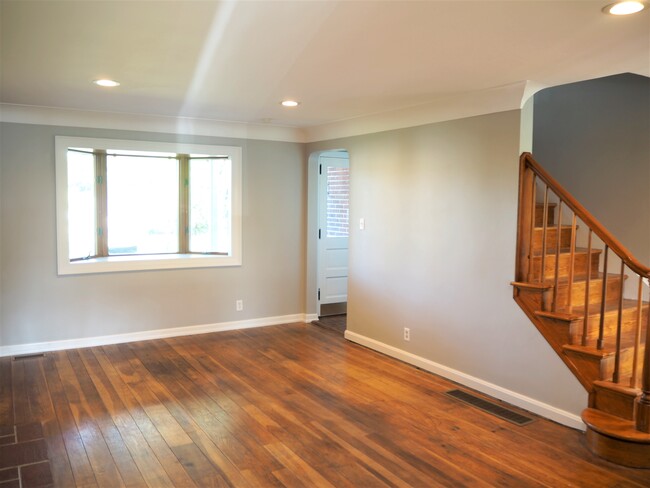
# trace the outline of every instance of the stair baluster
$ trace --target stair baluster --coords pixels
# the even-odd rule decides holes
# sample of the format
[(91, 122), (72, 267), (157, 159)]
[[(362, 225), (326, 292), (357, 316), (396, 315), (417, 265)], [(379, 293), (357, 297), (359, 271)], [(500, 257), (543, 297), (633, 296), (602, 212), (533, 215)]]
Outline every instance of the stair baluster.
[(572, 220), (571, 232), (570, 247), (570, 259), (568, 279), (567, 292), (567, 303), (566, 307), (568, 312), (571, 313), (572, 309), (572, 302), (573, 290), (575, 267), (575, 255), (576, 237), (577, 217), (574, 211), (573, 213)]
[(599, 333), (597, 341), (597, 349), (602, 350), (604, 346), (604, 333), (605, 315), (605, 311), (607, 296), (607, 288), (608, 266), (608, 262), (609, 246), (606, 244), (603, 253), (604, 253), (603, 276), (601, 305), (600, 312)]
[(558, 220), (556, 234), (557, 232), (556, 245), (556, 258), (555, 262), (554, 283), (553, 294), (552, 307), (552, 311), (555, 312), (557, 311), (557, 306), (558, 298), (557, 300), (558, 290), (561, 254), (561, 240), (562, 204), (562, 200), (559, 200), (558, 207)]
[(540, 277), (539, 281), (540, 283), (544, 282), (545, 278), (545, 269), (547, 249), (548, 210), (548, 198), (549, 188), (546, 184), (544, 194), (542, 230), (542, 251), (541, 258)]
[(637, 430), (650, 434), (650, 309), (648, 315), (644, 356), (644, 360), (642, 378), (642, 394), (639, 396), (637, 408), (636, 425)]
[(529, 281), (533, 281), (532, 274), (532, 250), (533, 248), (532, 244), (534, 237), (534, 233), (536, 213), (536, 175), (533, 174), (532, 180), (531, 195), (531, 218), (530, 243), (531, 243), (529, 252), (528, 267), (528, 276)]
[[(513, 297), (589, 393), (589, 407), (583, 411), (582, 418), (587, 427), (586, 443), (593, 452), (611, 461), (628, 466), (650, 468), (650, 308), (644, 286), (650, 278), (650, 268), (639, 263), (588, 211), (536, 162), (528, 152), (521, 156), (516, 271)], [(626, 273), (638, 276), (637, 300), (624, 298)], [(610, 250), (621, 263), (620, 269), (610, 275)], [(572, 211), (570, 225), (562, 225), (564, 207)], [(576, 247), (585, 233), (587, 249)], [(602, 268), (598, 267), (602, 253)]]
[(632, 374), (630, 380), (630, 388), (639, 388), (637, 369), (638, 371), (639, 349), (639, 345), (641, 341), (641, 330), (643, 287), (643, 278), (639, 276), (637, 295), (637, 310), (635, 331), (634, 338), (634, 342), (635, 346), (634, 350), (633, 359)]
[[(625, 264), (623, 260), (621, 260), (620, 277), (620, 292), (618, 302), (618, 311), (616, 335), (616, 349), (614, 370), (613, 377), (613, 383), (620, 383), (620, 369), (621, 347), (622, 322), (623, 312), (624, 283), (625, 281)], [(635, 343), (635, 350), (638, 346)]]
[(588, 239), (587, 264), (586, 271), (587, 273), (585, 285), (585, 297), (584, 308), (585, 312), (584, 316), (583, 329), (581, 344), (583, 346), (587, 346), (587, 339), (589, 331), (589, 313), (588, 313), (590, 302), (590, 289), (591, 273), (592, 245), (592, 239), (593, 231), (589, 228)]

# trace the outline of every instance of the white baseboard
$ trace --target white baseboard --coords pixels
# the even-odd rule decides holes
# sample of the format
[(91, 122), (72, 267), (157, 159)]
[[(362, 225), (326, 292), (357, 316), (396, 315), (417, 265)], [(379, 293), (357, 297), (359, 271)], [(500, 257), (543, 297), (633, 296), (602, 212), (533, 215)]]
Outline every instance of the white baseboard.
[(267, 326), (301, 322), (311, 322), (310, 315), (300, 314), (268, 317), (238, 321), (170, 328), (102, 336), (25, 344), (0, 346), (0, 357), (44, 352), (115, 344), (138, 341), (207, 333)]
[(422, 357), (394, 347), (348, 330), (345, 331), (345, 338), (351, 341), (423, 369), (483, 393), (534, 413), (569, 427), (585, 431), (585, 426), (579, 416), (494, 384), (472, 376)]
[(306, 314), (305, 317), (305, 321), (306, 323), (310, 323), (315, 320), (318, 320), (319, 317), (318, 314)]

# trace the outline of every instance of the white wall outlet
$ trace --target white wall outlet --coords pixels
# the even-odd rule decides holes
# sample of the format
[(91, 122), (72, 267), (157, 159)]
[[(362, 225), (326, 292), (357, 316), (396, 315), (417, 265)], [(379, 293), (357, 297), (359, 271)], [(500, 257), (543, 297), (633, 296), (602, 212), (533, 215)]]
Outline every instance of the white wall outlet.
[(359, 228), (360, 230), (364, 230), (365, 228), (365, 218), (360, 218), (359, 221)]
[(404, 340), (406, 341), (410, 341), (410, 328), (404, 328)]
[(236, 300), (236, 311), (243, 311), (243, 300), (239, 299), (240, 300)]

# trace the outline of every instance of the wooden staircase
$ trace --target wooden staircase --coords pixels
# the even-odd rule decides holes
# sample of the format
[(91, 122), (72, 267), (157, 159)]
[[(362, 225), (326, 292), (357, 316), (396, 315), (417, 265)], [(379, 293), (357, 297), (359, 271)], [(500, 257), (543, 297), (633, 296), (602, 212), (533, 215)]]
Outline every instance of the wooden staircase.
[(586, 436), (587, 444), (594, 453), (615, 463), (638, 468), (650, 468), (650, 349), (648, 289), (649, 268), (642, 265), (588, 212), (537, 163), (529, 152), (521, 156), (516, 271), (513, 297), (589, 394), (589, 404), (581, 416), (587, 427)]

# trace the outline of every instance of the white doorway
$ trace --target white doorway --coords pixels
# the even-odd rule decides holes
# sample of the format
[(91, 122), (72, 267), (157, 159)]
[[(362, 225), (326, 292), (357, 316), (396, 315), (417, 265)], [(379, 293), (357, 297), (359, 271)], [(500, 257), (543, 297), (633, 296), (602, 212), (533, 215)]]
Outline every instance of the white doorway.
[(333, 313), (345, 313), (347, 302), (348, 276), (349, 205), (349, 156), (347, 151), (331, 151), (322, 153), (319, 157), (318, 186), (318, 221), (319, 231), (318, 238), (318, 316)]

